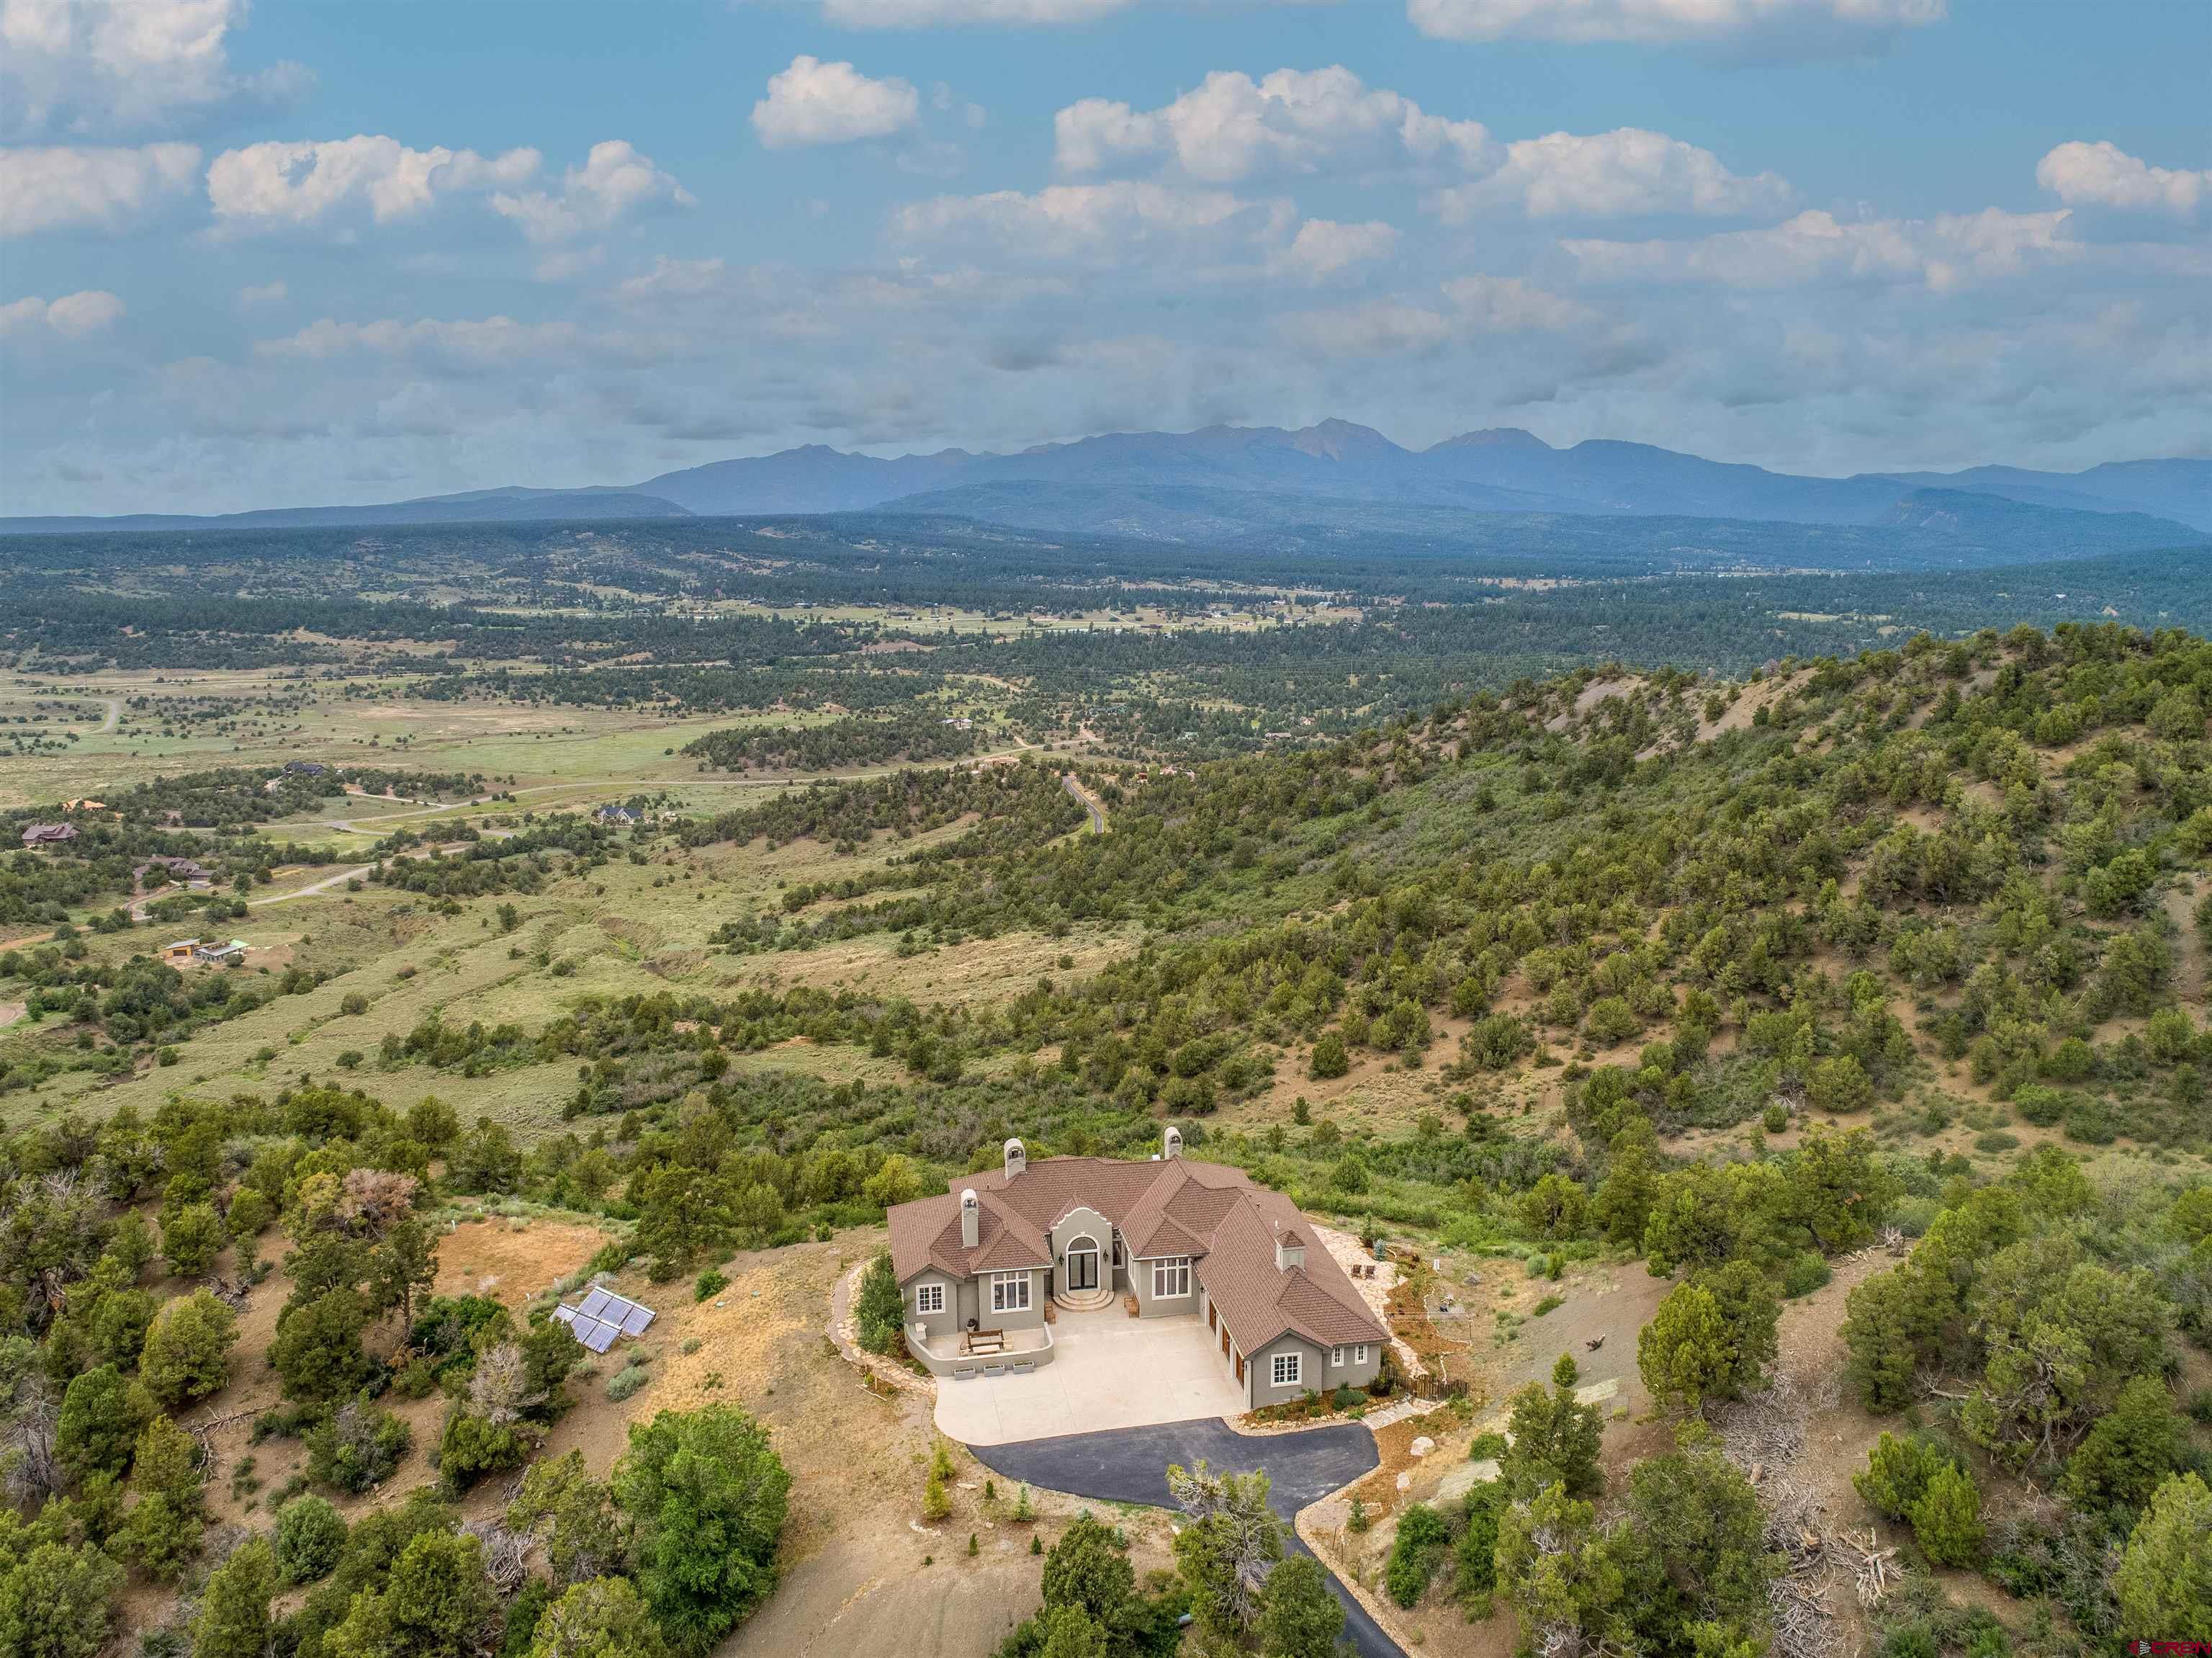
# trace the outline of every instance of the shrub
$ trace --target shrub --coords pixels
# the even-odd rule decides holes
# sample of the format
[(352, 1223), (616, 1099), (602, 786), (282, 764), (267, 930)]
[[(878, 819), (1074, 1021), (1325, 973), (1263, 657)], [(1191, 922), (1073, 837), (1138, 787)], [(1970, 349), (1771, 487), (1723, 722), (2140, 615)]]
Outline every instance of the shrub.
[(448, 1492), (459, 1493), (484, 1475), (520, 1467), (528, 1460), (536, 1442), (527, 1425), (519, 1421), (497, 1421), (466, 1410), (457, 1410), (448, 1416), (441, 1435), (437, 1462), (441, 1478)]
[(1921, 1496), (1906, 1512), (1922, 1548), (1936, 1564), (1966, 1567), (1980, 1557), (1985, 1539), (1978, 1492), (1970, 1475), (1955, 1463), (1947, 1463), (1931, 1475)]
[(314, 1495), (303, 1495), (285, 1504), (278, 1512), (274, 1530), (275, 1560), (283, 1582), (296, 1585), (319, 1581), (336, 1568), (344, 1550), (349, 1530), (343, 1519), (327, 1500)]
[(346, 1404), (327, 1422), (307, 1433), (310, 1474), (316, 1481), (353, 1493), (362, 1492), (389, 1477), (412, 1447), (412, 1431), (404, 1420), (373, 1405), (356, 1401)]
[(790, 1478), (763, 1432), (744, 1411), (718, 1405), (687, 1413), (661, 1411), (648, 1423), (631, 1424), (629, 1448), (611, 1479), (616, 1502), (636, 1523), (635, 1565), (630, 1576), (670, 1646), (684, 1658), (698, 1658), (750, 1613), (775, 1582), (775, 1548), (786, 1520)]
[(141, 1380), (150, 1394), (164, 1406), (173, 1409), (210, 1395), (222, 1387), (229, 1379), (228, 1351), (236, 1340), (236, 1313), (210, 1293), (204, 1289), (189, 1296), (168, 1301), (157, 1312), (146, 1335), (140, 1361)]
[(621, 1402), (633, 1396), (645, 1386), (650, 1378), (646, 1368), (634, 1359), (609, 1380), (606, 1390), (607, 1398), (612, 1402)]
[(726, 1274), (718, 1268), (709, 1268), (698, 1275), (695, 1282), (695, 1301), (703, 1303), (726, 1288), (730, 1281)]
[(2058, 1123), (2067, 1110), (2068, 1096), (2059, 1090), (2044, 1084), (2024, 1084), (2014, 1092), (2012, 1103), (2023, 1120), (2035, 1126), (2050, 1127)]
[(1792, 1257), (1784, 1267), (1781, 1283), (1781, 1292), (1785, 1298), (1795, 1299), (1814, 1292), (1832, 1281), (1832, 1271), (1826, 1259), (1817, 1252), (1807, 1251)]
[(881, 1250), (872, 1258), (862, 1276), (855, 1304), (856, 1334), (860, 1345), (867, 1351), (882, 1355), (894, 1350), (903, 1329), (905, 1303), (888, 1250)]
[(1891, 1519), (1902, 1519), (1923, 1493), (1936, 1469), (1948, 1463), (1942, 1451), (1917, 1438), (1899, 1438), (1885, 1431), (1870, 1451), (1868, 1469), (1853, 1477), (1853, 1484), (1872, 1508)]
[(1316, 1080), (1328, 1080), (1342, 1077), (1348, 1073), (1349, 1059), (1342, 1035), (1332, 1031), (1322, 1033), (1315, 1042), (1310, 1058), (1310, 1074)]
[(1451, 1538), (1449, 1524), (1433, 1508), (1413, 1503), (1401, 1515), (1397, 1533), (1385, 1568), (1385, 1585), (1392, 1597), (1401, 1606), (1410, 1608), (1419, 1604)]

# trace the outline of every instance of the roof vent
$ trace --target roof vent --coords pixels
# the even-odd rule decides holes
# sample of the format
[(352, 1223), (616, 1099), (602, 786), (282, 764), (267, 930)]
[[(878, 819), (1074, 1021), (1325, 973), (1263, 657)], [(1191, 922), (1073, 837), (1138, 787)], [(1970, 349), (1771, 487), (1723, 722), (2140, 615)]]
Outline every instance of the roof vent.
[(1305, 1247), (1302, 1237), (1293, 1230), (1278, 1229), (1275, 1237), (1275, 1259), (1278, 1271), (1286, 1272), (1293, 1269), (1303, 1269), (1305, 1257)]
[(1164, 1154), (1166, 1158), (1172, 1159), (1180, 1157), (1182, 1151), (1183, 1141), (1180, 1130), (1170, 1124), (1164, 1131)]
[(1018, 1138), (1009, 1138), (1005, 1142), (1003, 1149), (1005, 1178), (1010, 1181), (1023, 1173), (1026, 1166), (1026, 1155), (1023, 1143)]
[(969, 1188), (962, 1193), (960, 1209), (962, 1244), (963, 1248), (971, 1251), (977, 1247), (980, 1240), (980, 1204), (975, 1192)]

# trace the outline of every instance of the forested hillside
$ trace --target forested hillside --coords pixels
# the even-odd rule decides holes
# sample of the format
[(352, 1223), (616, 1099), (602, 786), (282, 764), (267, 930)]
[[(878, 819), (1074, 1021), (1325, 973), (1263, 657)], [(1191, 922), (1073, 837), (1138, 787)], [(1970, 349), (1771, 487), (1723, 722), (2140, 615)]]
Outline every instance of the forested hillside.
[[(1516, 1640), (1551, 1654), (2117, 1653), (2126, 1639), (2205, 1636), (2212, 1406), (2212, 1041), (2203, 1001), (2212, 922), (2212, 643), (2110, 619), (1912, 632), (1866, 611), (1867, 649), (1792, 653), (1770, 593), (1623, 582), (1567, 600), (1504, 586), (1479, 605), (1368, 600), (1307, 618), (1271, 610), (1296, 594), (1103, 593), (1130, 625), (1047, 626), (1006, 601), (942, 619), (577, 607), (455, 611), (393, 598), (261, 596), (329, 625), (189, 674), (160, 652), (227, 649), (222, 618), (115, 594), (47, 588), (65, 643), (19, 641), (16, 674), (59, 769), (88, 745), (123, 771), (98, 799), (33, 796), (6, 824), (73, 828), (5, 855), (0, 984), (0, 1384), (14, 1509), (0, 1519), (0, 1647), (87, 1658), (113, 1634), (193, 1658), (706, 1652), (775, 1592), (783, 1526), (872, 1524), (817, 1450), (825, 1418), (820, 1285), (874, 1253), (884, 1211), (1001, 1153), (1151, 1155), (1164, 1122), (1326, 1223), (1429, 1266), (1393, 1323), (1453, 1381), (1427, 1430), (1499, 1476), (1440, 1496), (1372, 1486), (1327, 1564), (1382, 1594), (1442, 1651)], [(1286, 1651), (1315, 1586), (1210, 1601), (1204, 1550), (1066, 1631), (1068, 1563), (1134, 1545), (1067, 1527), (1006, 1651)], [(783, 1369), (742, 1369), (729, 1326), (641, 1344), (603, 1380), (550, 1310), (592, 1274), (705, 1320), (733, 1277), (817, 1274)], [(562, 1270), (455, 1282), (486, 1216), (581, 1239)], [(1881, 1594), (1844, 1606), (1799, 1595), (1860, 1524), (1891, 1551)], [(999, 1496), (957, 1519), (932, 1448), (919, 1544), (945, 1570), (947, 1526), (1018, 1523)], [(1571, 1329), (1626, 1391), (1611, 1417), (1550, 1374)], [(1776, 1477), (1744, 1414), (1795, 1411), (1801, 1464)], [(678, 1468), (708, 1468), (714, 1531), (669, 1521)], [(1562, 675), (1539, 615), (1622, 642)], [(242, 968), (163, 948), (181, 928), (240, 939)], [(1832, 1343), (1834, 1400), (1799, 1400), (1814, 1338)], [(902, 1510), (871, 1545), (913, 1570)], [(1745, 669), (1719, 673), (1674, 647), (1703, 638)], [(1954, 619), (1983, 600), (1971, 587), (1925, 599)]]

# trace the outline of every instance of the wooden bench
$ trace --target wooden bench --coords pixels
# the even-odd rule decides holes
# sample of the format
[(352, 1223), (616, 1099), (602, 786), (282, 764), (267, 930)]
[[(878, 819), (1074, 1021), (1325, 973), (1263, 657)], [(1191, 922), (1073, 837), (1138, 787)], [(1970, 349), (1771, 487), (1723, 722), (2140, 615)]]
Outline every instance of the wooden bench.
[(967, 1332), (963, 1338), (963, 1351), (967, 1354), (1001, 1353), (1005, 1350), (1006, 1344), (1005, 1332), (1001, 1329), (979, 1330)]

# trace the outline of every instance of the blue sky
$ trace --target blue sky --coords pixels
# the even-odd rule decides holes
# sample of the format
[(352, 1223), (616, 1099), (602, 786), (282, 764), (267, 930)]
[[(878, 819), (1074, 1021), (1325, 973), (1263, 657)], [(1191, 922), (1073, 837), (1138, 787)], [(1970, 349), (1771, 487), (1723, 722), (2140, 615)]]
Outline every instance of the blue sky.
[(2005, 462), (2061, 467), (2212, 448), (2212, 131), (2198, 84), (2212, 58), (2212, 6), (1933, 0), (647, 0), (623, 3), (0, 0), (0, 511), (107, 513), (384, 499), (496, 484), (624, 483), (696, 462), (814, 442), (877, 451), (1012, 447), (1117, 429), (1358, 419), (1416, 446), (1484, 426), (1522, 425), (1555, 442), (1616, 436), (1805, 472)]

